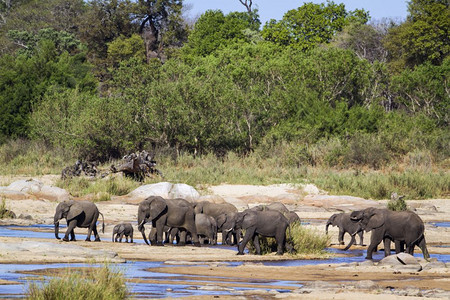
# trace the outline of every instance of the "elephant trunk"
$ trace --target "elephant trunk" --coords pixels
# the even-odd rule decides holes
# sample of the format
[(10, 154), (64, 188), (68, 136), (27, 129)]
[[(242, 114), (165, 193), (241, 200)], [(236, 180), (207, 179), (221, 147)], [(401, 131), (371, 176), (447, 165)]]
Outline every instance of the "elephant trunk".
[(141, 233), (146, 244), (149, 245), (150, 245), (146, 237), (145, 232), (145, 226), (144, 228), (145, 220), (145, 216), (138, 215), (138, 229)]
[(116, 233), (114, 229), (112, 235), (112, 242), (114, 242), (114, 237)]
[(59, 221), (61, 218), (61, 216), (60, 216), (56, 214), (55, 213), (54, 220), (54, 231), (56, 239), (60, 239), (59, 234)]
[(357, 233), (356, 231), (355, 233), (351, 234), (351, 240), (347, 246), (343, 249), (345, 251), (349, 249), (355, 242), (356, 244), (356, 240), (355, 237)]

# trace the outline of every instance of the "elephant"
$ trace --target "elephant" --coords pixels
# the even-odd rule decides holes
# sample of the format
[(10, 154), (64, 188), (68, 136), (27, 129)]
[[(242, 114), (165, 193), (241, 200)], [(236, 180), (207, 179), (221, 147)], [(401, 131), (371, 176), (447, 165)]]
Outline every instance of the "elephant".
[(237, 212), (230, 212), (232, 213), (222, 214), (217, 217), (217, 230), (222, 233), (222, 245), (237, 245), (239, 242), (241, 234), (241, 229), (237, 229), (235, 228)]
[(55, 236), (59, 240), (59, 221), (63, 218), (65, 218), (67, 222), (67, 229), (63, 241), (69, 241), (69, 233), (70, 235), (70, 241), (75, 241), (74, 227), (88, 228), (88, 233), (85, 241), (90, 241), (91, 232), (93, 231), (95, 237), (95, 241), (100, 241), (96, 223), (100, 214), (102, 216), (103, 222), (102, 231), (104, 234), (104, 218), (102, 213), (100, 213), (97, 207), (94, 203), (87, 201), (76, 201), (71, 200), (60, 202), (57, 206), (54, 216)]
[(293, 252), (294, 248), (290, 244), (286, 242), (286, 229), (290, 226), (287, 219), (281, 212), (274, 210), (257, 211), (248, 209), (242, 212), (236, 214), (236, 218), (235, 229), (242, 229), (246, 231), (243, 239), (238, 246), (238, 255), (243, 255), (245, 247), (249, 240), (252, 239), (257, 255), (261, 254), (259, 242), (259, 235), (270, 237), (274, 237), (277, 243), (277, 255), (283, 255), (285, 247), (288, 251)]
[(145, 242), (149, 245), (149, 243), (145, 235), (145, 229), (144, 225), (147, 221), (152, 223), (152, 229), (149, 235), (151, 245), (163, 246), (163, 233), (165, 226), (172, 228), (178, 228), (181, 232), (180, 246), (186, 244), (186, 231), (191, 232), (193, 241), (195, 246), (200, 246), (198, 236), (196, 231), (194, 209), (192, 205), (187, 201), (183, 199), (165, 199), (159, 196), (151, 196), (140, 202), (138, 209), (138, 230), (141, 232)]
[[(206, 201), (202, 201), (194, 204), (195, 212), (196, 214), (203, 213), (211, 216), (215, 218), (218, 225), (220, 223), (218, 219), (219, 215), (237, 213), (238, 209), (234, 205), (230, 203), (213, 203)], [(232, 230), (224, 233), (221, 226), (218, 226), (218, 232), (222, 232), (222, 244), (230, 244), (237, 243), (236, 234), (237, 233)], [(232, 236), (236, 237), (233, 242)]]
[(426, 246), (424, 231), (424, 224), (421, 218), (415, 213), (411, 211), (393, 211), (386, 209), (382, 209), (370, 207), (360, 211), (355, 211), (351, 213), (350, 217), (353, 222), (357, 222), (361, 229), (367, 232), (372, 231), (371, 241), (367, 251), (366, 259), (372, 259), (372, 253), (383, 239), (385, 256), (390, 256), (390, 244), (393, 240), (396, 244), (396, 252), (401, 251), (402, 245), (406, 245), (406, 253), (413, 255), (415, 245), (419, 246), (422, 251), (424, 257), (427, 261), (430, 256)]
[[(204, 214), (195, 214), (195, 222), (197, 233), (199, 240), (200, 244), (204, 244), (206, 240), (213, 245), (217, 245), (217, 223), (215, 219), (211, 216)], [(178, 244), (180, 239), (179, 232), (178, 228), (171, 228), (169, 235), (169, 242), (172, 243), (176, 239)], [(188, 231), (188, 240), (192, 238), (192, 234)]]
[(134, 230), (132, 225), (130, 224), (132, 223), (122, 223), (118, 224), (113, 228), (112, 239), (113, 242), (122, 242), (123, 235), (124, 236), (125, 236), (126, 241), (128, 244), (128, 238), (130, 238), (130, 243), (133, 243), (133, 234)]
[(259, 205), (252, 208), (250, 209), (253, 210), (258, 211), (271, 210), (275, 210), (281, 212), (288, 220), (290, 225), (295, 222), (301, 223), (301, 219), (300, 218), (294, 211), (290, 211), (283, 203), (279, 202), (273, 202), (267, 205)]
[(363, 246), (363, 231), (357, 223), (353, 222), (350, 218), (350, 213), (339, 213), (337, 214), (333, 214), (328, 220), (326, 224), (326, 234), (328, 234), (328, 229), (330, 225), (339, 227), (338, 241), (340, 245), (344, 245), (344, 237), (345, 233), (349, 233), (351, 236), (351, 240), (348, 245), (343, 250), (348, 250), (352, 244), (356, 243), (355, 235), (358, 234), (360, 241), (360, 245)]

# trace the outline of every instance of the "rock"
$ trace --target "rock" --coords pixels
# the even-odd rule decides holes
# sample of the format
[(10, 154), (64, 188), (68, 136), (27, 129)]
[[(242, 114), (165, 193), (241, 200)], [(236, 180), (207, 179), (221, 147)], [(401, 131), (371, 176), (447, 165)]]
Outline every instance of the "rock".
[(0, 197), (5, 197), (6, 199), (15, 200), (34, 199), (35, 199), (35, 197), (26, 193), (20, 191), (8, 190), (7, 187), (0, 187)]
[(47, 199), (47, 200), (60, 202), (70, 200), (71, 198), (70, 193), (68, 192), (64, 189), (57, 187), (53, 186), (43, 185), (40, 191), (34, 194), (40, 199)]
[(372, 266), (374, 266), (374, 262), (371, 260), (364, 260), (364, 261), (359, 263), (359, 266), (367, 267)]
[(141, 201), (145, 199), (150, 196), (160, 196), (166, 199), (182, 198), (192, 202), (199, 198), (200, 195), (193, 187), (186, 184), (173, 184), (169, 182), (160, 182), (160, 183), (144, 185), (137, 188), (128, 194), (126, 197), (131, 198), (135, 201)]
[(171, 189), (169, 193), (169, 198), (172, 199), (178, 198), (182, 198), (191, 202), (193, 202), (200, 197), (200, 195), (193, 187), (186, 184), (174, 184)]
[(129, 197), (134, 198), (141, 200), (143, 200), (150, 196), (160, 196), (164, 198), (169, 198), (169, 193), (172, 187), (172, 183), (166, 182), (160, 182), (160, 183), (144, 185), (137, 188), (128, 194)]
[(313, 184), (307, 184), (303, 186), (303, 192), (310, 195), (316, 195), (320, 194), (320, 190)]
[(422, 267), (419, 262), (418, 259), (411, 255), (406, 253), (401, 253), (397, 254), (391, 255), (382, 259), (378, 264), (380, 266), (389, 266), (393, 268), (397, 271), (418, 271), (422, 270)]
[(442, 268), (447, 268), (446, 264), (444, 262), (440, 261), (435, 261), (427, 264), (423, 267), (423, 270), (430, 270)]
[(219, 204), (224, 203), (226, 203), (225, 199), (222, 197), (218, 195), (204, 195), (206, 196), (201, 196), (195, 200), (195, 202), (199, 202), (206, 201), (213, 203)]
[(42, 188), (44, 184), (42, 182), (32, 179), (28, 179), (26, 180), (22, 180), (16, 181), (10, 184), (7, 188), (9, 190), (22, 192), (30, 194), (33, 194), (39, 192)]
[(27, 214), (20, 214), (18, 218), (21, 219), (27, 220), (31, 220), (33, 219), (31, 215)]

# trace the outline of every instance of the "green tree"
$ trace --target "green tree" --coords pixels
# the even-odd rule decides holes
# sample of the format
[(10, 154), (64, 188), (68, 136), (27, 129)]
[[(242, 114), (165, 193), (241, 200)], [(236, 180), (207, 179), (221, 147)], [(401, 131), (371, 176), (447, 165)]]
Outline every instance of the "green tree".
[[(2, 25), (0, 16), (0, 46), (0, 53), (7, 53), (12, 54), (20, 45), (14, 44), (14, 40), (8, 39), (7, 33), (13, 30), (19, 32), (26, 31), (35, 34), (40, 30), (46, 28), (53, 28), (57, 31), (62, 31), (77, 35), (80, 23), (79, 18), (85, 10), (85, 3), (81, 0), (68, 1), (64, 0), (43, 0), (39, 1), (29, 0), (22, 0), (18, 1), (0, 1), (0, 7), (4, 2), (9, 4), (0, 8), (0, 12), (4, 20)], [(4, 11), (2, 15), (1, 11)]]
[(116, 39), (112, 42), (108, 44), (108, 58), (111, 63), (116, 66), (122, 61), (125, 61), (133, 57), (141, 60), (145, 60), (145, 52), (144, 43), (141, 37), (137, 34), (133, 34), (130, 38), (128, 38), (121, 36)]
[(367, 12), (363, 10), (357, 10), (349, 12), (346, 11), (344, 4), (336, 4), (332, 1), (325, 4), (316, 4), (309, 2), (296, 9), (290, 10), (283, 16), (282, 20), (278, 21), (272, 19), (265, 25), (262, 31), (263, 37), (267, 40), (278, 44), (287, 46), (289, 45), (302, 50), (307, 50), (312, 48), (319, 44), (330, 42), (334, 35), (338, 32), (342, 31), (344, 27), (350, 23), (358, 23), (362, 24), (366, 23), (369, 17)]
[(48, 88), (52, 86), (56, 88), (74, 88), (78, 87), (82, 90), (89, 91), (95, 90), (96, 86), (96, 82), (92, 76), (90, 66), (86, 61), (85, 53), (81, 52), (72, 55), (65, 51), (59, 54), (53, 41), (44, 39), (39, 42), (31, 56), (23, 54), (14, 57), (9, 55), (5, 55), (0, 58), (0, 72), (2, 75), (0, 78), (0, 141), (4, 142), (5, 138), (26, 137), (29, 132), (28, 122), (29, 116), (32, 110), (32, 105), (38, 105), (42, 97), (46, 92)]
[(208, 10), (198, 19), (192, 31), (189, 36), (188, 42), (186, 46), (186, 50), (196, 55), (205, 56), (210, 54), (216, 50), (238, 41), (249, 41), (248, 36), (245, 31), (246, 29), (254, 32), (256, 28), (253, 22), (253, 17), (246, 13), (233, 12), (225, 16), (221, 10)]
[(409, 2), (408, 10), (409, 14), (405, 22), (391, 29), (388, 34), (385, 41), (385, 46), (389, 50), (391, 63), (392, 67), (399, 72), (405, 67), (413, 67), (428, 61), (436, 65), (441, 64), (450, 51), (450, 15), (449, 2), (445, 0), (413, 0)]

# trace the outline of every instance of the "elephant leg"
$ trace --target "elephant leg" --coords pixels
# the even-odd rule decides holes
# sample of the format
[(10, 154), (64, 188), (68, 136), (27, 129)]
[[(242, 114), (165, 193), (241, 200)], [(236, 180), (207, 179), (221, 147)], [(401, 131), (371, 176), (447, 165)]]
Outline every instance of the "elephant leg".
[(383, 239), (382, 233), (380, 232), (376, 232), (376, 230), (373, 230), (372, 233), (371, 242), (367, 250), (366, 259), (372, 259), (372, 255), (374, 251), (375, 250), (376, 250), (378, 245)]
[(120, 233), (119, 234), (119, 239), (118, 237), (120, 244), (122, 241), (124, 233), (122, 232)]
[(344, 241), (344, 237), (345, 231), (340, 228), (339, 227), (338, 241), (340, 245), (344, 245), (345, 244)]
[(245, 235), (243, 239), (238, 245), (238, 251), (237, 255), (244, 255), (244, 251), (245, 247), (250, 239), (254, 236), (256, 228), (248, 228), (246, 231)]
[(256, 254), (257, 255), (261, 255), (261, 252), (259, 240), (259, 235), (257, 234), (255, 234), (253, 238), (253, 242)]
[(98, 233), (96, 225), (94, 224), (93, 228), (94, 238), (95, 236), (95, 241), (97, 242), (101, 241)]
[(233, 245), (237, 245), (239, 244), (242, 232), (242, 230), (240, 229), (236, 229), (238, 230), (233, 231), (233, 236), (232, 236), (234, 240), (233, 243)]
[(430, 255), (427, 249), (425, 238), (424, 235), (418, 244), (418, 245), (421, 250), (425, 260), (429, 261), (430, 257)]
[(396, 241), (398, 240), (394, 241), (395, 245), (395, 250), (397, 254), (401, 252), (404, 252), (404, 242), (400, 241)]
[(150, 244), (152, 245), (156, 245), (156, 236), (157, 232), (155, 227), (151, 227), (153, 228), (150, 231), (149, 236)]
[[(391, 239), (387, 237), (385, 237), (384, 240), (384, 249), (385, 257), (389, 256), (390, 254), (391, 256), (391, 248), (390, 250), (391, 244)], [(395, 243), (397, 243), (396, 241)]]
[(65, 235), (63, 239), (63, 241), (69, 241), (69, 233), (71, 236), (71, 241), (74, 240), (75, 240), (74, 228), (76, 227), (77, 223), (77, 221), (76, 220), (73, 220), (69, 221)]
[(179, 229), (178, 233), (179, 235), (179, 242), (178, 240), (177, 245), (183, 246), (186, 245), (187, 239), (187, 231), (185, 230)]
[(360, 240), (360, 245), (363, 246), (364, 246), (363, 241), (363, 231), (362, 231), (358, 232), (358, 233)]
[(286, 239), (285, 233), (286, 231), (286, 227), (282, 232), (278, 233), (275, 237), (277, 244), (277, 255), (283, 255), (284, 251), (284, 247)]

